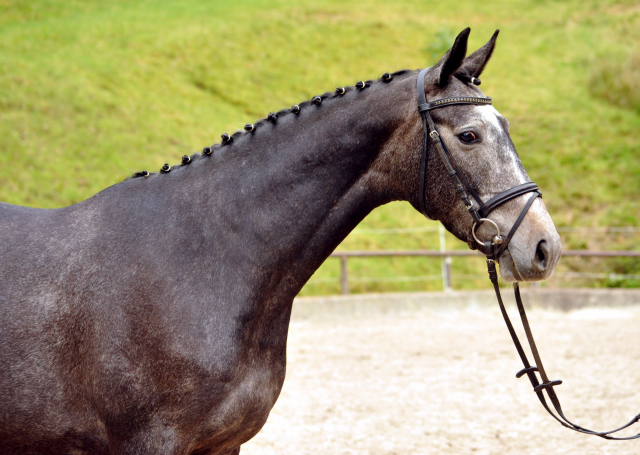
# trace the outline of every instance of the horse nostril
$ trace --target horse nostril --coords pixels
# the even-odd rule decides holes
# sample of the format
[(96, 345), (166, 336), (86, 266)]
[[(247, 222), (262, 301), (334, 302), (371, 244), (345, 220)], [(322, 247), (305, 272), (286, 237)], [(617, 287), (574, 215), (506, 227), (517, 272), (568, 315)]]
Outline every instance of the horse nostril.
[(535, 253), (535, 256), (533, 262), (534, 267), (540, 271), (544, 271), (547, 266), (547, 258), (549, 255), (549, 247), (546, 241), (544, 239), (538, 243)]

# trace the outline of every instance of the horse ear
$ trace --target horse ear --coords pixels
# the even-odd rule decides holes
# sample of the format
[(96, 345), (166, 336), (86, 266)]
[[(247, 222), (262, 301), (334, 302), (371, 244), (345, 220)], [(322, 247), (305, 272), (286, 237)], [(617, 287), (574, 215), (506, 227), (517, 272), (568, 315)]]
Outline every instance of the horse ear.
[(491, 57), (494, 50), (499, 31), (500, 30), (496, 30), (490, 40), (486, 44), (466, 58), (462, 64), (461, 69), (470, 76), (478, 78), (483, 71), (487, 63)]
[(457, 36), (452, 47), (442, 58), (436, 65), (434, 69), (439, 69), (438, 84), (442, 88), (447, 85), (450, 78), (453, 74), (462, 64), (466, 55), (467, 43), (470, 31), (470, 28), (466, 28)]

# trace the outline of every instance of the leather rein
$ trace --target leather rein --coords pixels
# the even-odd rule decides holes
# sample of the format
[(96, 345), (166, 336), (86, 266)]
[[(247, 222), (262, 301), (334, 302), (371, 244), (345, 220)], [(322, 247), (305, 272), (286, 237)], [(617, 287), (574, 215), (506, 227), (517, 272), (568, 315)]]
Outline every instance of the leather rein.
[[(417, 80), (417, 90), (418, 110), (422, 117), (425, 133), (420, 168), (419, 200), (420, 210), (426, 218), (431, 219), (426, 212), (425, 199), (425, 186), (430, 140), (436, 149), (449, 176), (452, 180), (457, 193), (474, 220), (472, 235), (480, 245), (483, 252), (487, 257), (488, 274), (494, 288), (501, 312), (514, 344), (524, 366), (516, 375), (517, 378), (527, 375), (539, 400), (547, 412), (562, 425), (575, 431), (614, 440), (627, 440), (640, 438), (640, 433), (629, 437), (615, 437), (610, 435), (629, 427), (640, 420), (640, 413), (625, 425), (611, 431), (601, 432), (592, 431), (571, 422), (565, 416), (553, 387), (562, 384), (561, 380), (549, 380), (545, 371), (531, 331), (521, 298), (518, 283), (514, 283), (514, 292), (517, 306), (531, 351), (535, 361), (534, 367), (530, 364), (507, 313), (500, 294), (496, 262), (504, 251), (533, 203), (542, 194), (535, 182), (528, 182), (499, 193), (485, 203), (471, 185), (442, 140), (430, 114), (431, 110), (453, 105), (491, 105), (491, 98), (463, 97), (446, 98), (427, 103), (424, 82), (429, 68), (420, 71)], [(496, 223), (487, 218), (491, 211), (514, 198), (533, 192), (506, 237), (502, 236)], [(497, 230), (497, 235), (489, 241), (481, 242), (476, 236), (476, 227), (487, 221)], [(543, 393), (545, 390), (557, 414), (551, 410)], [(541, 381), (535, 375), (539, 373)]]

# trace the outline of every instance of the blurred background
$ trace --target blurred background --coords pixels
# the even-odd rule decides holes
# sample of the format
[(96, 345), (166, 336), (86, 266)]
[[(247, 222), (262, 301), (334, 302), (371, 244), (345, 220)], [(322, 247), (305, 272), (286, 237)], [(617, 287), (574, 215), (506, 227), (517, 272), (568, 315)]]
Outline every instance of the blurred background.
[[(355, 1), (251, 0), (230, 2), (197, 0), (100, 1), (82, 0), (0, 0), (0, 202), (52, 209), (81, 201), (141, 170), (157, 171), (164, 163), (177, 164), (181, 157), (219, 141), (221, 133), (236, 131), (246, 123), (329, 90), (400, 69), (428, 67), (437, 61), (464, 27), (471, 26), (470, 53), (485, 43), (496, 28), (501, 30), (496, 51), (482, 78), (482, 90), (494, 99), (494, 106), (510, 120), (512, 137), (530, 177), (540, 185), (547, 206), (561, 234), (565, 249), (639, 251), (640, 243), (640, 6), (637, 1), (542, 0), (520, 1)], [(348, 271), (348, 292), (375, 292), (481, 288), (489, 286), (482, 257), (452, 257), (446, 282), (442, 258), (391, 256), (328, 259), (303, 290), (302, 296), (344, 293), (343, 269)], [(427, 221), (407, 203), (393, 203), (375, 210), (343, 243), (337, 251), (408, 250), (467, 250), (467, 246), (439, 229), (438, 222)], [(640, 257), (563, 257), (553, 278), (541, 287), (640, 287)]]

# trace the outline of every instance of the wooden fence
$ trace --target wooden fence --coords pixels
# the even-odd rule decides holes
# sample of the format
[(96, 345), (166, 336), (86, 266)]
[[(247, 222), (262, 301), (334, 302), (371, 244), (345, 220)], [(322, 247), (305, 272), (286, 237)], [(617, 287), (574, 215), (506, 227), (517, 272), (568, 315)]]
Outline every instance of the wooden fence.
[[(451, 275), (450, 258), (458, 256), (485, 256), (476, 251), (464, 250), (438, 251), (437, 250), (372, 250), (368, 251), (337, 251), (332, 253), (331, 257), (339, 258), (341, 262), (341, 294), (349, 294), (348, 263), (348, 258), (353, 257), (377, 257), (410, 256), (437, 257), (444, 258), (442, 271), (443, 277), (443, 285), (444, 289), (451, 289)], [(562, 252), (562, 256), (587, 257), (640, 257), (640, 251), (601, 251), (579, 250), (567, 250)]]

